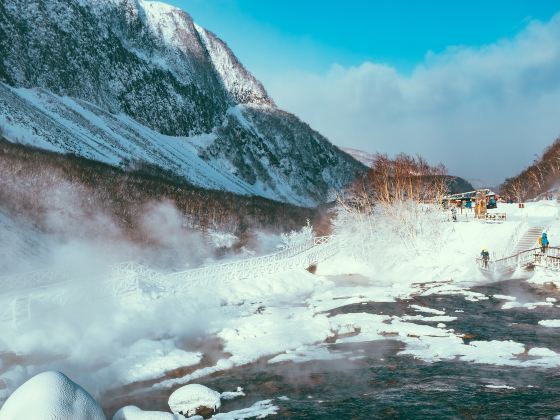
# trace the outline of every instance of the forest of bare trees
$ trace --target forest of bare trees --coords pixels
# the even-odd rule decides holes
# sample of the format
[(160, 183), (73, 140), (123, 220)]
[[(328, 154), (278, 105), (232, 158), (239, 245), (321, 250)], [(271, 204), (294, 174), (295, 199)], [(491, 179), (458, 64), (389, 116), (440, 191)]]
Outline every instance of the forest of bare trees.
[(501, 194), (507, 198), (520, 202), (537, 197), (556, 187), (560, 186), (560, 138), (557, 138), (553, 144), (546, 149), (541, 157), (515, 177), (509, 178), (501, 185), (500, 190)]
[(428, 246), (427, 239), (439, 238), (442, 231), (441, 224), (445, 219), (441, 204), (443, 196), (448, 192), (449, 185), (455, 178), (447, 175), (446, 169), (443, 165), (431, 166), (423, 157), (401, 154), (392, 159), (385, 155), (377, 155), (367, 173), (356, 181), (346, 193), (338, 198), (338, 202), (342, 210), (340, 214), (346, 226), (355, 226), (355, 231), (348, 240), (355, 241), (357, 248), (362, 250), (367, 259), (369, 247), (383, 246), (383, 241), (390, 237), (396, 238), (407, 252), (419, 253)]
[(242, 238), (252, 231), (262, 229), (273, 232), (285, 232), (299, 229), (309, 220), (316, 226), (321, 226), (322, 210), (299, 207), (254, 196), (242, 196), (222, 191), (207, 190), (190, 185), (165, 173), (159, 173), (157, 168), (137, 165), (134, 170), (119, 169), (105, 164), (70, 155), (63, 155), (16, 144), (0, 139), (0, 209), (29, 221), (42, 230), (70, 230), (82, 236), (97, 236), (124, 235), (130, 240), (140, 242), (147, 240), (141, 226), (146, 214), (157, 204), (164, 204), (179, 215), (183, 228), (199, 231), (217, 229), (233, 233)]
[(405, 154), (399, 154), (393, 160), (383, 153), (375, 156), (374, 162), (367, 172), (353, 183), (344, 196), (340, 197), (338, 201), (345, 207), (352, 207), (356, 210), (367, 213), (376, 205), (387, 207), (398, 202), (409, 201), (421, 203), (439, 203), (448, 190), (450, 179), (447, 175), (447, 171), (444, 165), (432, 166), (421, 156), (412, 156)]

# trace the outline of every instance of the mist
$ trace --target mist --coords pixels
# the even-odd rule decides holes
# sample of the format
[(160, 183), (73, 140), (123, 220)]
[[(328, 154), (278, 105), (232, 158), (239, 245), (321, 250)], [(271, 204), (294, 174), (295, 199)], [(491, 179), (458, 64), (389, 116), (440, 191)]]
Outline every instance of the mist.
[(424, 155), (432, 164), (443, 162), (451, 173), (483, 185), (496, 186), (507, 177), (516, 175), (560, 135), (557, 112), (560, 101), (560, 13), (547, 22), (532, 21), (512, 39), (504, 39), (482, 47), (450, 46), (444, 52), (427, 52), (425, 59), (407, 75), (390, 65), (377, 62), (365, 62), (349, 68), (335, 63), (325, 74), (302, 72), (270, 76), (265, 83), (277, 103), (299, 116), (337, 145), (393, 155), (402, 152)]
[[(5, 323), (0, 338), (0, 401), (8, 397), (10, 392), (34, 374), (47, 369), (54, 369), (64, 372), (97, 396), (110, 389), (124, 385), (132, 381), (154, 379), (168, 370), (199, 363), (202, 356), (198, 350), (200, 336), (219, 329), (229, 317), (222, 305), (229, 292), (218, 282), (210, 288), (199, 282), (194, 284), (188, 294), (177, 295), (156, 291), (157, 296), (139, 296), (116, 292), (132, 285), (125, 272), (119, 279), (113, 272), (115, 265), (125, 262), (139, 263), (157, 276), (209, 264), (274, 251), (282, 241), (279, 234), (264, 231), (254, 232), (250, 240), (239, 246), (239, 239), (233, 232), (210, 230), (206, 235), (189, 227), (188, 221), (171, 200), (152, 201), (142, 207), (133, 238), (111, 215), (88, 200), (87, 193), (65, 182), (59, 182), (55, 188), (35, 196), (35, 206), (41, 209), (38, 223), (4, 209), (0, 213), (0, 248), (6, 252), (0, 262), (0, 283), (4, 287), (0, 299), (0, 315)], [(25, 274), (35, 270), (42, 272), (38, 278)], [(17, 312), (19, 316), (10, 319)]]

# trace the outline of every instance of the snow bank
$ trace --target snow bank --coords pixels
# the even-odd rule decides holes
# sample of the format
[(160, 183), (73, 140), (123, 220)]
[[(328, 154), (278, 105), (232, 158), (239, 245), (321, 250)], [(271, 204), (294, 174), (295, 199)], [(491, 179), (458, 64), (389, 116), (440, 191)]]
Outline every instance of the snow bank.
[[(506, 253), (511, 243), (510, 239), (522, 221), (515, 218), (500, 224), (491, 224), (473, 220), (469, 222), (447, 222), (446, 215), (434, 211), (415, 227), (412, 242), (400, 233), (398, 223), (383, 215), (375, 215), (371, 217), (363, 217), (344, 215), (336, 222), (335, 233), (346, 241), (344, 250), (328, 261), (318, 265), (317, 275), (342, 275), (352, 273), (357, 273), (376, 280), (389, 281), (403, 288), (414, 283), (424, 283), (438, 281), (464, 282), (470, 284), (486, 281), (475, 264), (475, 259), (485, 247), (492, 253), (500, 256)], [(412, 209), (409, 214), (402, 214), (403, 218), (413, 220), (408, 224), (413, 225), (417, 213), (424, 213)]]
[(221, 395), (221, 399), (224, 400), (230, 400), (234, 399), (238, 397), (242, 397), (246, 395), (243, 391), (243, 388), (239, 387), (238, 387), (236, 391), (227, 391), (222, 393)]
[(220, 397), (220, 393), (213, 390), (202, 385), (196, 384), (190, 384), (181, 387), (171, 394), (168, 401), (169, 407), (173, 413), (182, 414), (187, 416), (191, 416), (199, 413), (199, 411), (207, 409), (208, 410), (214, 411), (220, 408), (221, 404)]
[(427, 313), (439, 315), (445, 315), (445, 311), (443, 311), (431, 308), (420, 306), (422, 305), (410, 305), (410, 309), (411, 308), (418, 312), (422, 312)]
[(55, 371), (48, 371), (39, 374), (30, 379), (18, 388), (7, 400), (0, 411), (0, 420), (21, 420), (25, 419), (42, 420), (62, 419), (83, 420), (106, 420), (102, 409), (92, 397), (86, 391), (63, 374)]
[(127, 406), (118, 410), (113, 417), (112, 420), (183, 420), (186, 418), (179, 414), (173, 414), (164, 412), (152, 411), (144, 411), (139, 408), (135, 406)]
[[(339, 334), (356, 333), (353, 335), (337, 339), (336, 344), (363, 342), (388, 339), (402, 341), (406, 348), (397, 354), (402, 355), (408, 355), (427, 362), (434, 362), (448, 360), (457, 360), (465, 362), (503, 366), (536, 367), (554, 368), (560, 366), (560, 355), (551, 350), (543, 348), (533, 348), (528, 350), (524, 344), (508, 340), (472, 341), (466, 345), (461, 334), (457, 334), (452, 330), (407, 322), (402, 318), (392, 316), (363, 313), (340, 314), (330, 318), (331, 329)], [(527, 360), (522, 357), (526, 353), (533, 358)]]
[(556, 328), (560, 328), (560, 319), (554, 319), (550, 320), (542, 320), (537, 323), (540, 325), (546, 327)]
[(293, 350), (289, 350), (284, 353), (280, 354), (269, 360), (270, 364), (285, 362), (290, 361), (300, 363), (311, 361), (328, 360), (335, 360), (344, 358), (346, 354), (339, 352), (331, 351), (327, 345), (323, 344), (312, 346), (302, 346)]
[(105, 378), (112, 378), (114, 385), (121, 384), (127, 384), (139, 381), (154, 379), (162, 376), (166, 372), (182, 367), (192, 366), (198, 364), (201, 360), (203, 355), (199, 352), (189, 352), (176, 348), (173, 340), (151, 340), (141, 339), (129, 346), (125, 355), (94, 374), (96, 380), (109, 381)]
[(531, 310), (535, 309), (540, 306), (550, 307), (554, 306), (552, 302), (545, 301), (543, 302), (532, 302), (522, 303), (515, 301), (507, 301), (502, 307), (502, 309), (523, 308)]
[(513, 301), (517, 300), (517, 298), (512, 296), (506, 295), (496, 294), (492, 296), (495, 299), (500, 300)]
[[(404, 289), (411, 284), (447, 281), (471, 285), (487, 281), (475, 265), (475, 259), (484, 247), (497, 258), (510, 254), (519, 234), (528, 225), (550, 225), (558, 216), (560, 207), (557, 203), (538, 202), (528, 204), (526, 209), (519, 209), (516, 205), (500, 204), (496, 212), (506, 212), (507, 220), (503, 223), (487, 223), (476, 220), (465, 222), (449, 222), (446, 214), (433, 211), (425, 212), (422, 206), (412, 207), (400, 212), (398, 220), (382, 213), (371, 216), (343, 214), (335, 222), (335, 233), (345, 241), (345, 246), (339, 254), (318, 266), (317, 274), (330, 275), (361, 274), (372, 279), (387, 282)], [(556, 244), (554, 238), (560, 243), (560, 222), (555, 222), (548, 229), (552, 245)]]
[(502, 389), (509, 390), (513, 390), (516, 388), (506, 385), (485, 385), (486, 388), (493, 389)]
[(233, 411), (226, 413), (219, 413), (212, 417), (212, 419), (221, 420), (238, 420), (251, 418), (255, 418), (259, 419), (264, 418), (270, 415), (275, 415), (278, 411), (278, 407), (273, 404), (271, 400), (265, 400), (254, 403), (251, 407), (243, 409)]
[(541, 347), (534, 347), (529, 350), (528, 353), (529, 356), (540, 357), (559, 357), (558, 353), (554, 352), (554, 351), (547, 348)]

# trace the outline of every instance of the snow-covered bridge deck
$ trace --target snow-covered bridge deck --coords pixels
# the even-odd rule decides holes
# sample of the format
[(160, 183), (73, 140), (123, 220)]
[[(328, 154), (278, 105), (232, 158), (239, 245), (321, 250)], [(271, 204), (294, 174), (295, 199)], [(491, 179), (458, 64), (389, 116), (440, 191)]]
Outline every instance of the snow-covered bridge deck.
[[(218, 287), (228, 282), (246, 278), (257, 278), (268, 275), (295, 269), (305, 269), (329, 258), (340, 250), (340, 241), (332, 235), (310, 239), (299, 244), (267, 255), (205, 266), (178, 272), (162, 273), (140, 264), (132, 262), (120, 263), (112, 266), (104, 273), (100, 273), (91, 279), (95, 286), (95, 293), (100, 296), (123, 298), (134, 295), (155, 297), (171, 294), (187, 295), (203, 288)], [(69, 299), (69, 295), (82, 295), (86, 298), (87, 292), (80, 293), (80, 287), (88, 288), (93, 284), (78, 280), (74, 273), (52, 270), (42, 270), (0, 277), (0, 321), (17, 322), (30, 316), (31, 312), (31, 302), (36, 299), (62, 304)]]

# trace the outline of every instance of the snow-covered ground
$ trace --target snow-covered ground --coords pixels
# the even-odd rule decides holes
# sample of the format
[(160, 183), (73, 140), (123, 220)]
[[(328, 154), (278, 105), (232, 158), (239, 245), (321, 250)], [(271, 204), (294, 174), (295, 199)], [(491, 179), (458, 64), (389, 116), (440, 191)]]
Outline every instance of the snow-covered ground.
[[(420, 215), (417, 224), (423, 228), (411, 236), (388, 219), (375, 221), (340, 218), (334, 233), (345, 243), (339, 253), (319, 266), (315, 275), (299, 269), (257, 279), (242, 279), (232, 282), (218, 282), (215, 288), (205, 285), (187, 296), (161, 296), (156, 300), (143, 299), (139, 305), (93, 302), (80, 312), (46, 314), (41, 322), (27, 323), (3, 330), (0, 340), (0, 398), (4, 399), (19, 385), (38, 372), (48, 369), (73, 372), (73, 378), (95, 396), (106, 395), (128, 384), (148, 380), (155, 392), (171, 392), (179, 386), (195, 383), (208, 375), (264, 359), (270, 364), (316, 360), (333, 360), (354, 357), (342, 350), (332, 350), (326, 343), (352, 343), (391, 339), (403, 343), (401, 354), (429, 362), (448, 360), (504, 366), (554, 368), (560, 367), (560, 354), (553, 350), (510, 340), (464, 340), (464, 333), (454, 330), (453, 323), (463, 315), (444, 307), (431, 307), (409, 304), (409, 315), (336, 311), (347, 305), (387, 302), (418, 296), (453, 295), (471, 302), (492, 299), (503, 301), (503, 310), (526, 310), (540, 305), (556, 306), (553, 296), (540, 302), (525, 302), (520, 297), (497, 294), (489, 296), (469, 289), (473, 286), (491, 282), (478, 271), (475, 260), (483, 247), (499, 257), (506, 254), (526, 227), (532, 224), (547, 225), (552, 246), (560, 242), (559, 206), (552, 202), (527, 203), (525, 210), (513, 205), (501, 205), (497, 211), (507, 213), (507, 222), (494, 224), (471, 220), (452, 223), (442, 214)], [(265, 401), (253, 408), (264, 415), (276, 413), (276, 402)], [(530, 281), (556, 281), (557, 276), (537, 270)], [(538, 328), (558, 328), (558, 320), (543, 320)], [(217, 343), (211, 348), (200, 345), (201, 340)], [(181, 367), (183, 374), (166, 374)], [(215, 418), (231, 418), (219, 413)]]

